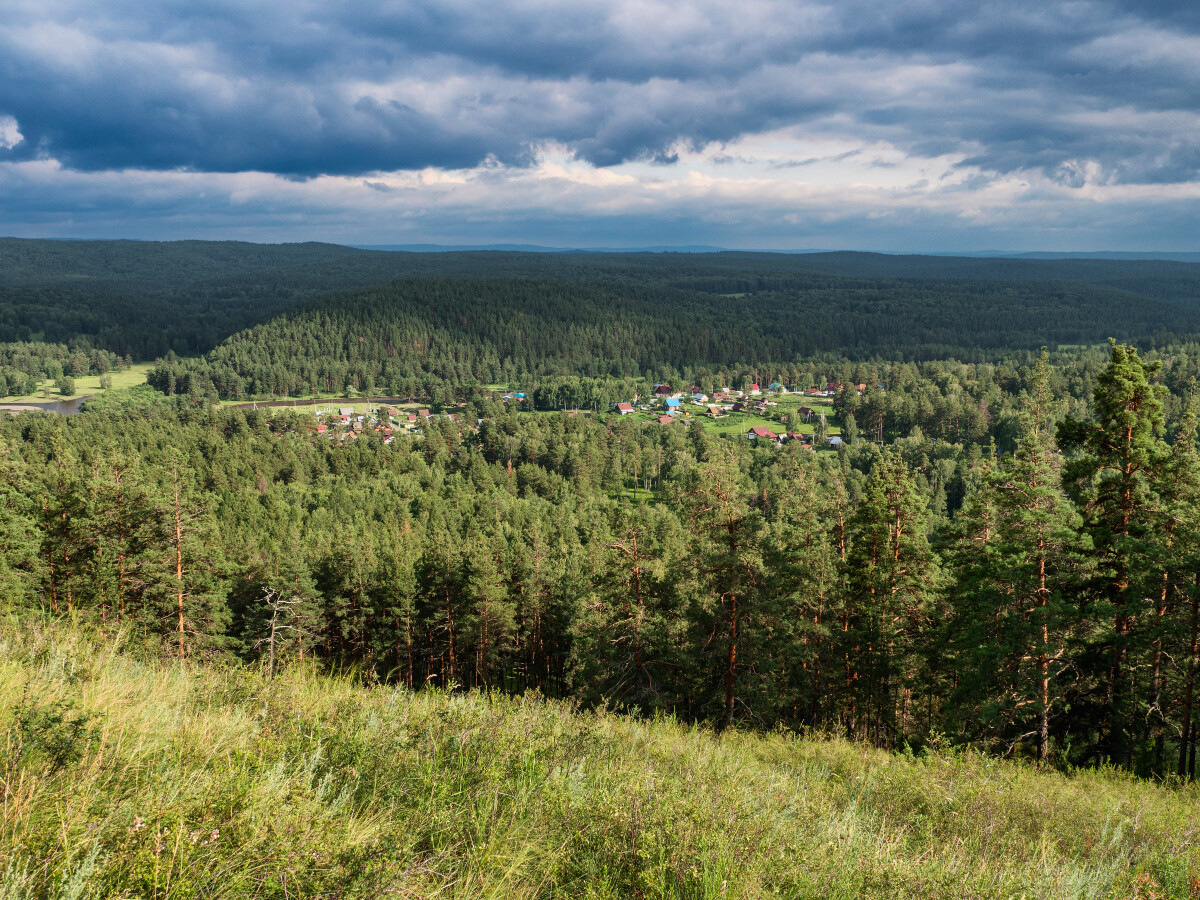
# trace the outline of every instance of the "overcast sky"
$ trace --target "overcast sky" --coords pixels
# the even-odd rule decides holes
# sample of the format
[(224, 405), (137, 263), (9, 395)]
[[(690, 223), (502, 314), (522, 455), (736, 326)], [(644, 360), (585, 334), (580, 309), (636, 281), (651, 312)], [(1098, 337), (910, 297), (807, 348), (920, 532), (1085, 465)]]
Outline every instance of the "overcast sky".
[(524, 242), (560, 246), (718, 245), (727, 247), (922, 250), (1200, 250), (1200, 4), (1194, 0), (993, 0), (835, 0), (693, 0), (689, 2), (482, 0), (0, 0), (0, 234), (34, 237), (231, 238), (270, 241), (317, 240), (364, 244)]

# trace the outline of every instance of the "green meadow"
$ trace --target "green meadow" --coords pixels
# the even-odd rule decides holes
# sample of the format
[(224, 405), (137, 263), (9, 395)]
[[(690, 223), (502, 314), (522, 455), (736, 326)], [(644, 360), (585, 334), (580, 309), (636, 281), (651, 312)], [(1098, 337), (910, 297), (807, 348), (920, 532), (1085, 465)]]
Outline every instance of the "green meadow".
[[(153, 363), (136, 363), (126, 370), (109, 372), (107, 377), (111, 379), (111, 385), (108, 390), (123, 390), (145, 383), (147, 372), (153, 367)], [(4, 403), (15, 403), (45, 402), (63, 398), (56, 388), (53, 380), (44, 380), (39, 383), (38, 390), (31, 394), (0, 398)], [(74, 379), (76, 397), (101, 394), (107, 392), (101, 386), (101, 378), (106, 376), (95, 375), (79, 376)]]

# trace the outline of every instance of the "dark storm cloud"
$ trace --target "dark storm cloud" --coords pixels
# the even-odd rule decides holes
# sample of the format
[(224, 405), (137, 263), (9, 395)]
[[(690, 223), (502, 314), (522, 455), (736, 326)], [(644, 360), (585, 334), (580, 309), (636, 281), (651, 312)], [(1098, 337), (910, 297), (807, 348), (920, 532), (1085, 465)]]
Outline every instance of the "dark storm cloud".
[(81, 171), (135, 168), (230, 172), (258, 170), (290, 177), (475, 166), (489, 159), (517, 167), (532, 161), (539, 146), (557, 142), (598, 167), (640, 158), (670, 165), (679, 146), (695, 148), (782, 127), (864, 141), (885, 140), (913, 153), (967, 153), (973, 166), (998, 173), (1037, 168), (1067, 184), (1094, 170), (1110, 182), (1169, 182), (1195, 179), (1200, 171), (1196, 117), (1200, 94), (1200, 17), (1193, 2), (1062, 0), (992, 3), (922, 0), (811, 3), (775, 0), (563, 4), (546, 0), (397, 0), (393, 2), (195, 2), (16, 0), (0, 26), (0, 116), (14, 117), (25, 140), (0, 153), (11, 160), (50, 157)]

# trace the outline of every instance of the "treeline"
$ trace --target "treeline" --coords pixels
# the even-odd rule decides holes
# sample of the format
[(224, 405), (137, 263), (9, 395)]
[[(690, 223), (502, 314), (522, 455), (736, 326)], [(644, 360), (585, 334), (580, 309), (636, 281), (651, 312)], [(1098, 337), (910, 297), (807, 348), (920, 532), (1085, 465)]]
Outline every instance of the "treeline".
[[(742, 297), (631, 285), (613, 289), (563, 282), (467, 278), (404, 280), (382, 287), (327, 297), (231, 337), (202, 359), (164, 358), (150, 375), (150, 383), (165, 392), (235, 399), (351, 392), (432, 398), (439, 402), (464, 398), (477, 383), (525, 384), (541, 378), (629, 379), (696, 382), (748, 370), (783, 372), (804, 360), (825, 356), (925, 359), (951, 356), (977, 361), (1041, 345), (1103, 340), (1103, 327), (1125, 334), (1152, 331), (1166, 305), (1095, 286), (973, 283), (863, 282), (824, 278), (800, 292), (769, 290)], [(1194, 314), (1172, 308), (1176, 321)]]
[(998, 388), (995, 367), (927, 364), (926, 378), (888, 384), (887, 397), (916, 395), (942, 378), (941, 396), (996, 389), (996, 418), (1015, 416), (1015, 452), (993, 452), (994, 432), (942, 439), (917, 428), (880, 446), (861, 437), (837, 453), (758, 447), (691, 427), (647, 427), (583, 416), (533, 416), (477, 396), (457, 422), (436, 419), (423, 436), (386, 443), (370, 432), (343, 444), (315, 436), (313, 420), (284, 411), (214, 410), (181, 397), (130, 410), (96, 408), (69, 419), (27, 414), (3, 423), (2, 593), (13, 605), (86, 618), (170, 654), (239, 654), (274, 669), (302, 656), (356, 667), (366, 679), (544, 693), (646, 712), (660, 709), (720, 726), (822, 728), (893, 747), (946, 738), (1055, 763), (1112, 763), (1144, 774), (1195, 773), (1200, 574), (1200, 460), (1197, 456), (1197, 399), (1168, 392), (1192, 366), (1188, 353), (1146, 363), (1129, 347), (1117, 344), (1098, 366), (1088, 357), (1011, 368)]

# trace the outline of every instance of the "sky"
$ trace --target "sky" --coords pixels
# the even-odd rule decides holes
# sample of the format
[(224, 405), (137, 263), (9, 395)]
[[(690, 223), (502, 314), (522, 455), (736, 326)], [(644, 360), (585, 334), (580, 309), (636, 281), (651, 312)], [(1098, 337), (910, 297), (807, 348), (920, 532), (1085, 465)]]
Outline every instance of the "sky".
[(0, 236), (468, 244), (531, 243), (557, 247), (710, 245), (762, 249), (1200, 251), (1200, 4), (1193, 0), (835, 0), (594, 0), (343, 0), (0, 0)]

